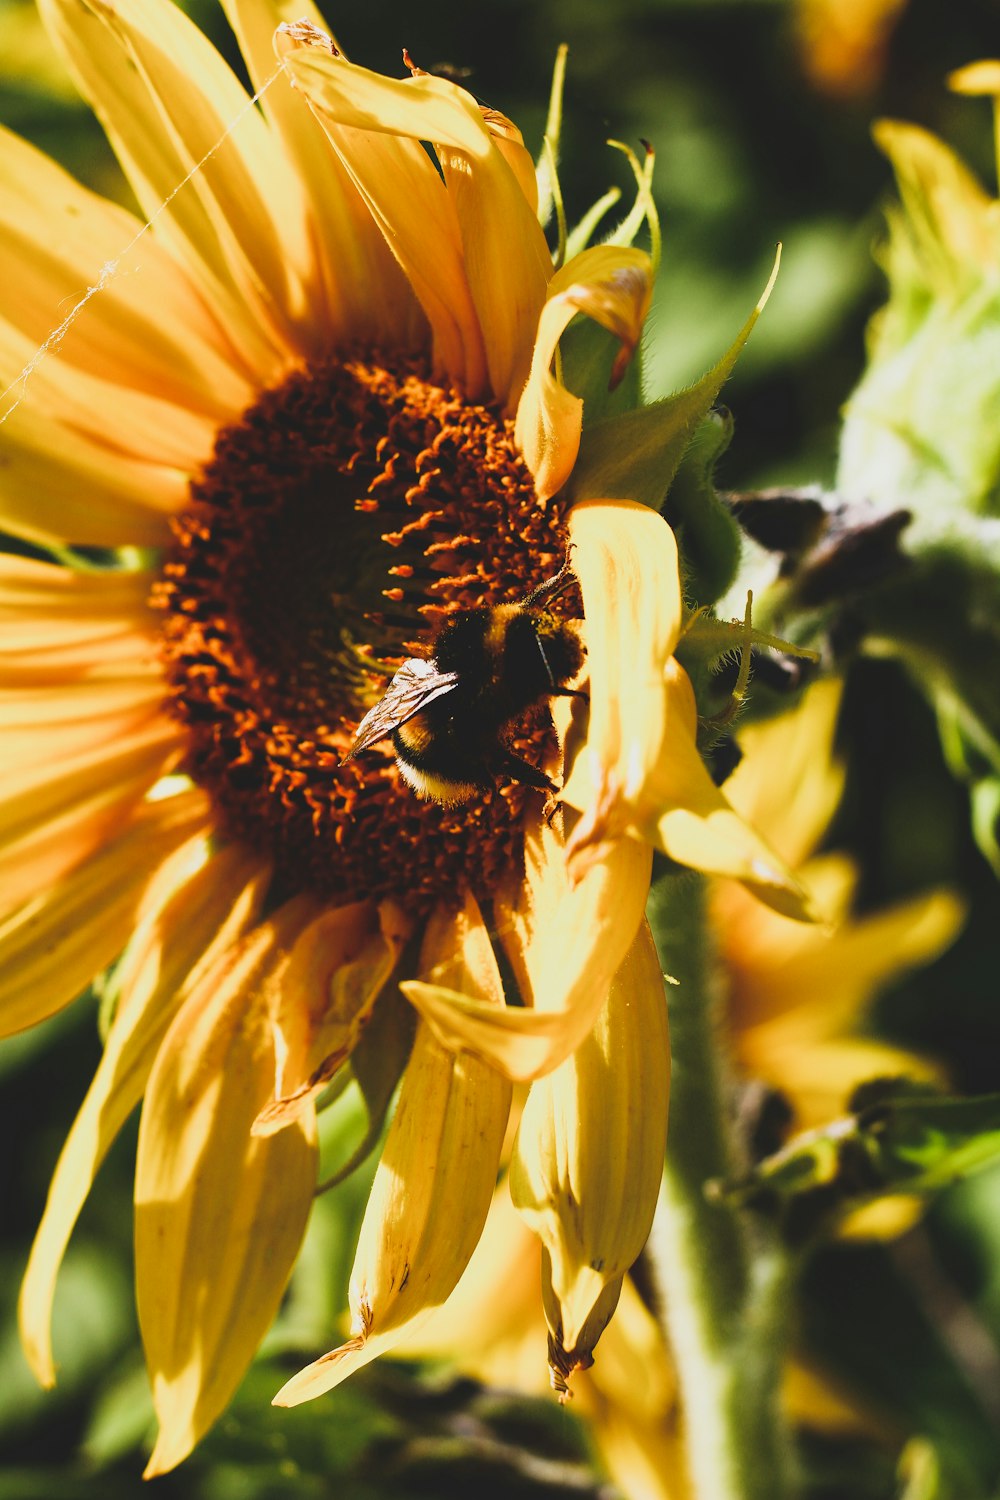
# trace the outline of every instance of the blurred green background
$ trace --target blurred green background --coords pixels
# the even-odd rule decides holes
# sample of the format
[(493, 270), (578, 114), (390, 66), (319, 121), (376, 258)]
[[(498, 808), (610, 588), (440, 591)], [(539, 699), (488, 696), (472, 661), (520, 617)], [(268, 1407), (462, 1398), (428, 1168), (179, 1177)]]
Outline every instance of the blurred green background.
[[(683, 385), (719, 357), (761, 292), (779, 239), (785, 250), (778, 287), (723, 397), (736, 416), (736, 435), (716, 478), (727, 488), (833, 481), (839, 409), (863, 370), (865, 322), (884, 295), (874, 254), (892, 174), (870, 139), (871, 120), (887, 114), (917, 121), (951, 142), (995, 192), (987, 105), (947, 93), (946, 72), (997, 50), (1000, 8), (995, 0), (911, 0), (881, 18), (884, 36), (843, 55), (833, 45), (831, 16), (878, 15), (879, 7), (768, 0), (498, 0), (487, 8), (445, 0), (424, 8), (376, 0), (329, 17), (349, 56), (374, 68), (399, 72), (402, 46), (427, 70), (447, 63), (477, 96), (513, 117), (533, 151), (539, 147), (556, 45), (570, 44), (561, 175), (571, 223), (613, 181), (629, 193), (626, 163), (604, 141), (650, 139), (657, 151), (655, 186), (664, 235), (663, 271), (647, 342), (647, 378), (656, 395)], [(281, 1326), (226, 1417), (179, 1473), (157, 1481), (157, 1494), (213, 1500), (464, 1493), (474, 1483), (481, 1496), (609, 1493), (589, 1467), (586, 1437), (571, 1413), (381, 1366), (317, 1406), (275, 1414), (268, 1405), (284, 1350), (323, 1341), (335, 1314), (365, 1193), (363, 1181), (325, 1199)], [(57, 1300), (58, 1391), (37, 1392), (18, 1351), (12, 1317), (21, 1271), (56, 1156), (99, 1053), (93, 1008), (82, 1002), (44, 1028), (0, 1047), (4, 1243), (0, 1252), (0, 1500), (136, 1496), (149, 1418), (130, 1291), (130, 1180), (134, 1134), (119, 1142), (77, 1230)], [(890, 1416), (899, 1441), (923, 1433), (948, 1457), (947, 1483), (918, 1493), (981, 1500), (1000, 1495), (1000, 1177), (986, 1174), (943, 1193), (921, 1228), (894, 1247), (833, 1247), (814, 1257), (807, 1278), (802, 1335), (810, 1352)], [(945, 881), (970, 900), (969, 927), (951, 953), (881, 998), (875, 1021), (885, 1035), (939, 1056), (960, 1092), (1000, 1091), (996, 883), (969, 837), (965, 796), (945, 771), (930, 710), (891, 662), (865, 662), (850, 681), (842, 731), (851, 774), (833, 840), (859, 856), (864, 906)], [(129, 198), (98, 127), (66, 83), (29, 3), (0, 2), (0, 120), (38, 143), (103, 193)], [(811, 1500), (898, 1495), (893, 1449), (814, 1435), (803, 1442)], [(188, 9), (238, 69), (240, 61), (216, 6), (193, 0)]]

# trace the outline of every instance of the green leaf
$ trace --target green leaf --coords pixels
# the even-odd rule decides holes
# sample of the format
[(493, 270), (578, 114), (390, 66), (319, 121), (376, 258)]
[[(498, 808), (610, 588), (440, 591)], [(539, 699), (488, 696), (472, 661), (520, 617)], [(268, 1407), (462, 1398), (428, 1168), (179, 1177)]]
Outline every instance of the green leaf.
[(641, 400), (641, 351), (637, 350), (626, 368), (623, 378), (613, 390), (608, 387), (614, 361), (620, 349), (620, 341), (590, 317), (579, 315), (568, 326), (560, 341), (563, 380), (568, 389), (584, 401), (583, 419), (584, 429), (623, 413), (637, 409)]

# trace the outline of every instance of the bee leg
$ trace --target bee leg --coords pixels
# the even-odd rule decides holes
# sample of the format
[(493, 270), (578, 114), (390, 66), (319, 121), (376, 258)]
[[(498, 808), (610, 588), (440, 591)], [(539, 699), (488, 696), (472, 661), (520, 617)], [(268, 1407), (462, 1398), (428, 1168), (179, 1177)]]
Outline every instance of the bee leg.
[(505, 776), (515, 782), (533, 787), (542, 791), (555, 792), (557, 789), (552, 781), (534, 765), (509, 751), (504, 751), (495, 758), (491, 767), (497, 774)]
[(521, 603), (527, 606), (536, 607), (541, 603), (551, 601), (566, 590), (575, 579), (569, 561), (569, 555), (572, 548), (572, 543), (567, 550), (566, 559), (558, 572), (532, 589)]
[(548, 696), (555, 697), (561, 697), (578, 698), (585, 702), (589, 702), (589, 695), (585, 690), (562, 688), (552, 688)]

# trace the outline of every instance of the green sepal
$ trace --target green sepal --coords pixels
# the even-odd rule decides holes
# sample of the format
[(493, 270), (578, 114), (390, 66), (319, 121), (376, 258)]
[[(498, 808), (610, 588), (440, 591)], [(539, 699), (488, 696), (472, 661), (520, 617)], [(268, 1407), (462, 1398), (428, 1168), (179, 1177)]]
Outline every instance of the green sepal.
[(668, 397), (584, 429), (577, 461), (567, 488), (572, 503), (593, 499), (633, 500), (659, 510), (696, 432), (715, 402), (753, 328), (771, 288), (778, 262), (762, 297), (725, 355), (698, 382)]
[(618, 385), (613, 389), (609, 388), (609, 380), (614, 362), (620, 348), (620, 340), (590, 317), (578, 315), (570, 324), (562, 336), (559, 349), (562, 366), (562, 379), (567, 388), (584, 402), (583, 421), (584, 429), (638, 408), (641, 402), (641, 351), (637, 349)]

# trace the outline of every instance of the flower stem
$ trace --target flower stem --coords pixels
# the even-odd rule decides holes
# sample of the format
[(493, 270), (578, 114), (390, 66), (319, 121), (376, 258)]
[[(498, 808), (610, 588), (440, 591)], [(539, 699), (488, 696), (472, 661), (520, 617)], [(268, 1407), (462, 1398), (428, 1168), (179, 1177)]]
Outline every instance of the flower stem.
[(676, 1362), (682, 1401), (690, 1481), (697, 1500), (787, 1500), (793, 1493), (791, 1446), (779, 1407), (782, 1358), (786, 1344), (790, 1269), (781, 1244), (753, 1233), (739, 1210), (705, 1196), (707, 1181), (732, 1176), (738, 1160), (725, 1098), (724, 1056), (717, 1025), (713, 958), (705, 915), (705, 885), (699, 878), (668, 875), (653, 885), (648, 912), (664, 968), (677, 983), (669, 988), (672, 1053), (670, 1127), (663, 1187), (648, 1248)]

